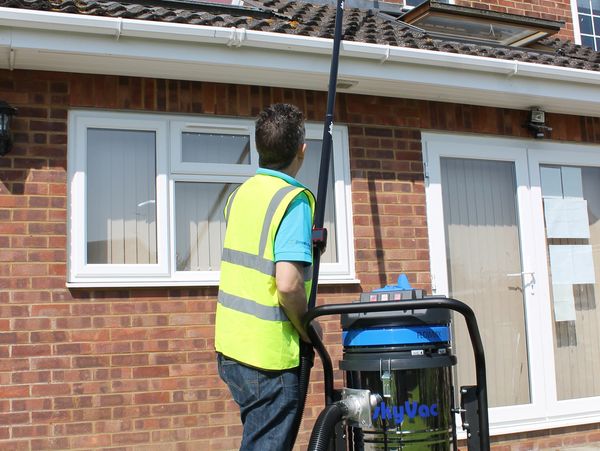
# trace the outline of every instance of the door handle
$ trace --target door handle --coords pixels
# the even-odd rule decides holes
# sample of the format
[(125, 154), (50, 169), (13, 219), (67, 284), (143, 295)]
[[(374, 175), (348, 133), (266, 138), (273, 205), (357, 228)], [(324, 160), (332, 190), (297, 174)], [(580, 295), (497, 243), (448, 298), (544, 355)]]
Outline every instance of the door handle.
[(534, 287), (536, 283), (535, 272), (531, 271), (521, 271), (523, 272), (505, 274), (507, 275), (505, 276), (512, 277), (523, 277), (526, 275), (530, 275), (530, 280), (526, 284), (524, 280), (523, 281), (524, 284), (522, 288), (525, 289), (529, 287), (531, 290), (531, 294), (533, 294)]
[(522, 271), (524, 272), (514, 273), (510, 273), (505, 275), (509, 277), (514, 277), (528, 275), (534, 276), (535, 272), (529, 271)]

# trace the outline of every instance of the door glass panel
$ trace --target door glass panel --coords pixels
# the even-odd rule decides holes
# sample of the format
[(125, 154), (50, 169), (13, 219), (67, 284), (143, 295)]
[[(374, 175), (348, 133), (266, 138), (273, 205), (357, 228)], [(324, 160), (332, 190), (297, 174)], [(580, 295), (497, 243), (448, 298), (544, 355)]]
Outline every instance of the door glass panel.
[[(486, 354), (488, 397), (490, 407), (525, 404), (530, 402), (529, 369), (526, 334), (520, 246), (516, 199), (516, 181), (514, 163), (508, 162), (451, 158), (441, 158), (442, 191), (446, 242), (449, 295), (470, 305), (476, 315)], [(454, 337), (455, 351), (458, 358), (457, 375), (459, 386), (475, 384), (475, 371), (471, 345), (463, 319), (454, 322)], [(530, 277), (525, 276), (525, 283), (531, 283)]]
[(554, 331), (554, 350), (556, 365), (557, 396), (559, 400), (580, 398), (600, 395), (600, 362), (597, 357), (600, 346), (600, 314), (598, 294), (600, 290), (600, 168), (544, 165), (540, 167), (547, 244)]

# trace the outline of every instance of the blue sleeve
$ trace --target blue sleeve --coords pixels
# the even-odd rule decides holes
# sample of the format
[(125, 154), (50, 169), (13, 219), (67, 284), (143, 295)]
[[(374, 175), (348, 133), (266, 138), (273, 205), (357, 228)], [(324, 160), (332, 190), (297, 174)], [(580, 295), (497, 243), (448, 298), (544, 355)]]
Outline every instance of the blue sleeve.
[(305, 194), (301, 193), (290, 204), (282, 220), (275, 239), (274, 250), (275, 261), (284, 261), (303, 262), (309, 265), (312, 264), (312, 215), (309, 202)]

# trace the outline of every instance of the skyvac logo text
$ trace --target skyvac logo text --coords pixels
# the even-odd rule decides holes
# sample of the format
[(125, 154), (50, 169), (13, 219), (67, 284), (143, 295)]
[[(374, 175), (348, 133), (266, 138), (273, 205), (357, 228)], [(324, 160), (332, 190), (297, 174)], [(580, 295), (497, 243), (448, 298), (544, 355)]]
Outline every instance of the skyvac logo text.
[(398, 425), (402, 423), (406, 415), (409, 419), (413, 419), (418, 416), (423, 418), (427, 418), (433, 416), (438, 416), (438, 407), (437, 403), (429, 405), (406, 401), (404, 405), (396, 406), (387, 406), (383, 401), (375, 408), (372, 419), (375, 421), (379, 419), (384, 420), (394, 420), (395, 424)]

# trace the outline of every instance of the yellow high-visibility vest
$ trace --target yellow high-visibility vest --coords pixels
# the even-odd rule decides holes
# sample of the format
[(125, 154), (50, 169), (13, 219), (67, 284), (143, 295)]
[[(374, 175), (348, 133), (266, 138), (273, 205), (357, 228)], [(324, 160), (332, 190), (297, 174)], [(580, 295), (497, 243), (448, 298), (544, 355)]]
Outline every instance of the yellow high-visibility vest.
[[(307, 189), (294, 186), (278, 177), (258, 173), (247, 181), (231, 195), (225, 208), (225, 215), (227, 224), (220, 270), (220, 282), (216, 315), (215, 336), (215, 349), (224, 355), (247, 365), (268, 370), (281, 370), (299, 366), (299, 335), (279, 304), (275, 276), (274, 243), (277, 231), (287, 209), (294, 198), (303, 192), (307, 195), (313, 216), (315, 203), (313, 194)], [(305, 268), (305, 286), (308, 299), (312, 283), (312, 265)]]

